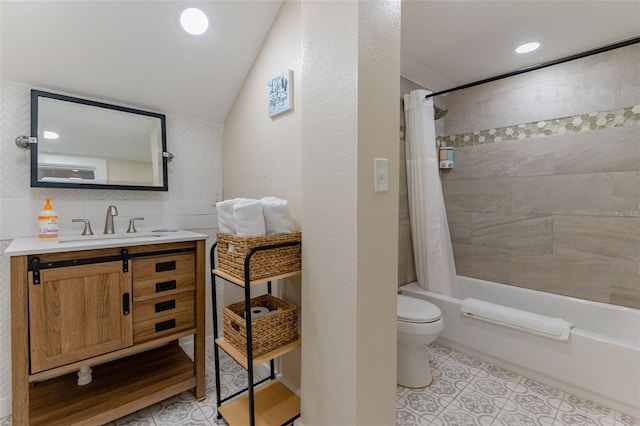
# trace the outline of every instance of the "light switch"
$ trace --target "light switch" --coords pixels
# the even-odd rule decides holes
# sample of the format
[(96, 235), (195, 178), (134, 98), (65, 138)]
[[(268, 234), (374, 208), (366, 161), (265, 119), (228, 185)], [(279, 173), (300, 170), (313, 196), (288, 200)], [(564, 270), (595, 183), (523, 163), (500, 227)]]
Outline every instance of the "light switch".
[(375, 192), (387, 192), (389, 188), (388, 179), (388, 158), (374, 158), (374, 170), (375, 174), (374, 179), (374, 188)]

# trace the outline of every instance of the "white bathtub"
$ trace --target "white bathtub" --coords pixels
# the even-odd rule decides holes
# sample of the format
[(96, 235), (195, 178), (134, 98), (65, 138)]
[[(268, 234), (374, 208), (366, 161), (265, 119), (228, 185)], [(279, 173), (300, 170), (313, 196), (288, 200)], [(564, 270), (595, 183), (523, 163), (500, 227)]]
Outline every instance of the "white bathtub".
[[(408, 284), (400, 288), (403, 294), (428, 300), (440, 308), (444, 318), (445, 328), (439, 339), (443, 344), (512, 370), (531, 378), (540, 380), (564, 390), (635, 417), (640, 417), (640, 310), (525, 289), (471, 278), (458, 276), (452, 293), (456, 298), (423, 290), (415, 283)], [(570, 321), (574, 324), (569, 341), (562, 342), (475, 319), (462, 316), (460, 310), (462, 300), (469, 297)]]

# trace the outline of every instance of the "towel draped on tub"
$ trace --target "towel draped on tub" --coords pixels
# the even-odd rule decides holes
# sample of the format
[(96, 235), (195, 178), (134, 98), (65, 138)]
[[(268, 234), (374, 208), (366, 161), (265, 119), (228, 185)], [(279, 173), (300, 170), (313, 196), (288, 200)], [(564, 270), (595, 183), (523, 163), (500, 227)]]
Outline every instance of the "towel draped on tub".
[(565, 341), (569, 339), (573, 324), (565, 320), (541, 315), (526, 311), (508, 307), (472, 298), (468, 298), (462, 301), (461, 310), (462, 315), (531, 333), (557, 340)]

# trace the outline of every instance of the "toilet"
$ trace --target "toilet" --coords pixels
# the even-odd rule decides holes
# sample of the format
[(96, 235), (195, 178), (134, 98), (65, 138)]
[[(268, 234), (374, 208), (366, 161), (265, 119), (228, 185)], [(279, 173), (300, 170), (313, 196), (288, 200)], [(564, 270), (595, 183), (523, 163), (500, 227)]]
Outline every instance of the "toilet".
[(397, 385), (412, 388), (424, 388), (430, 384), (432, 380), (431, 368), (427, 356), (427, 345), (436, 339), (439, 334), (444, 328), (444, 322), (439, 308), (433, 304), (421, 299), (398, 294), (397, 321), (398, 332), (397, 343)]

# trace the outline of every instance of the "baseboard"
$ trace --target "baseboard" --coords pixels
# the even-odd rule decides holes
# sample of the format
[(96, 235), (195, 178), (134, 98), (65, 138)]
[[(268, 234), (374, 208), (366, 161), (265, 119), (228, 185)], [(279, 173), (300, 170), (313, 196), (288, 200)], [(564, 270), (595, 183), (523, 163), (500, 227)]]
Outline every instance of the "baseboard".
[[(180, 339), (180, 346), (189, 356), (193, 356), (194, 344), (193, 340), (193, 336), (187, 336), (187, 337)], [(214, 349), (214, 341), (213, 334), (205, 337), (205, 351), (210, 351)]]
[(286, 377), (279, 373), (276, 376), (277, 380), (281, 383), (288, 389), (295, 394), (299, 398), (301, 398), (301, 394), (299, 389), (292, 384)]

